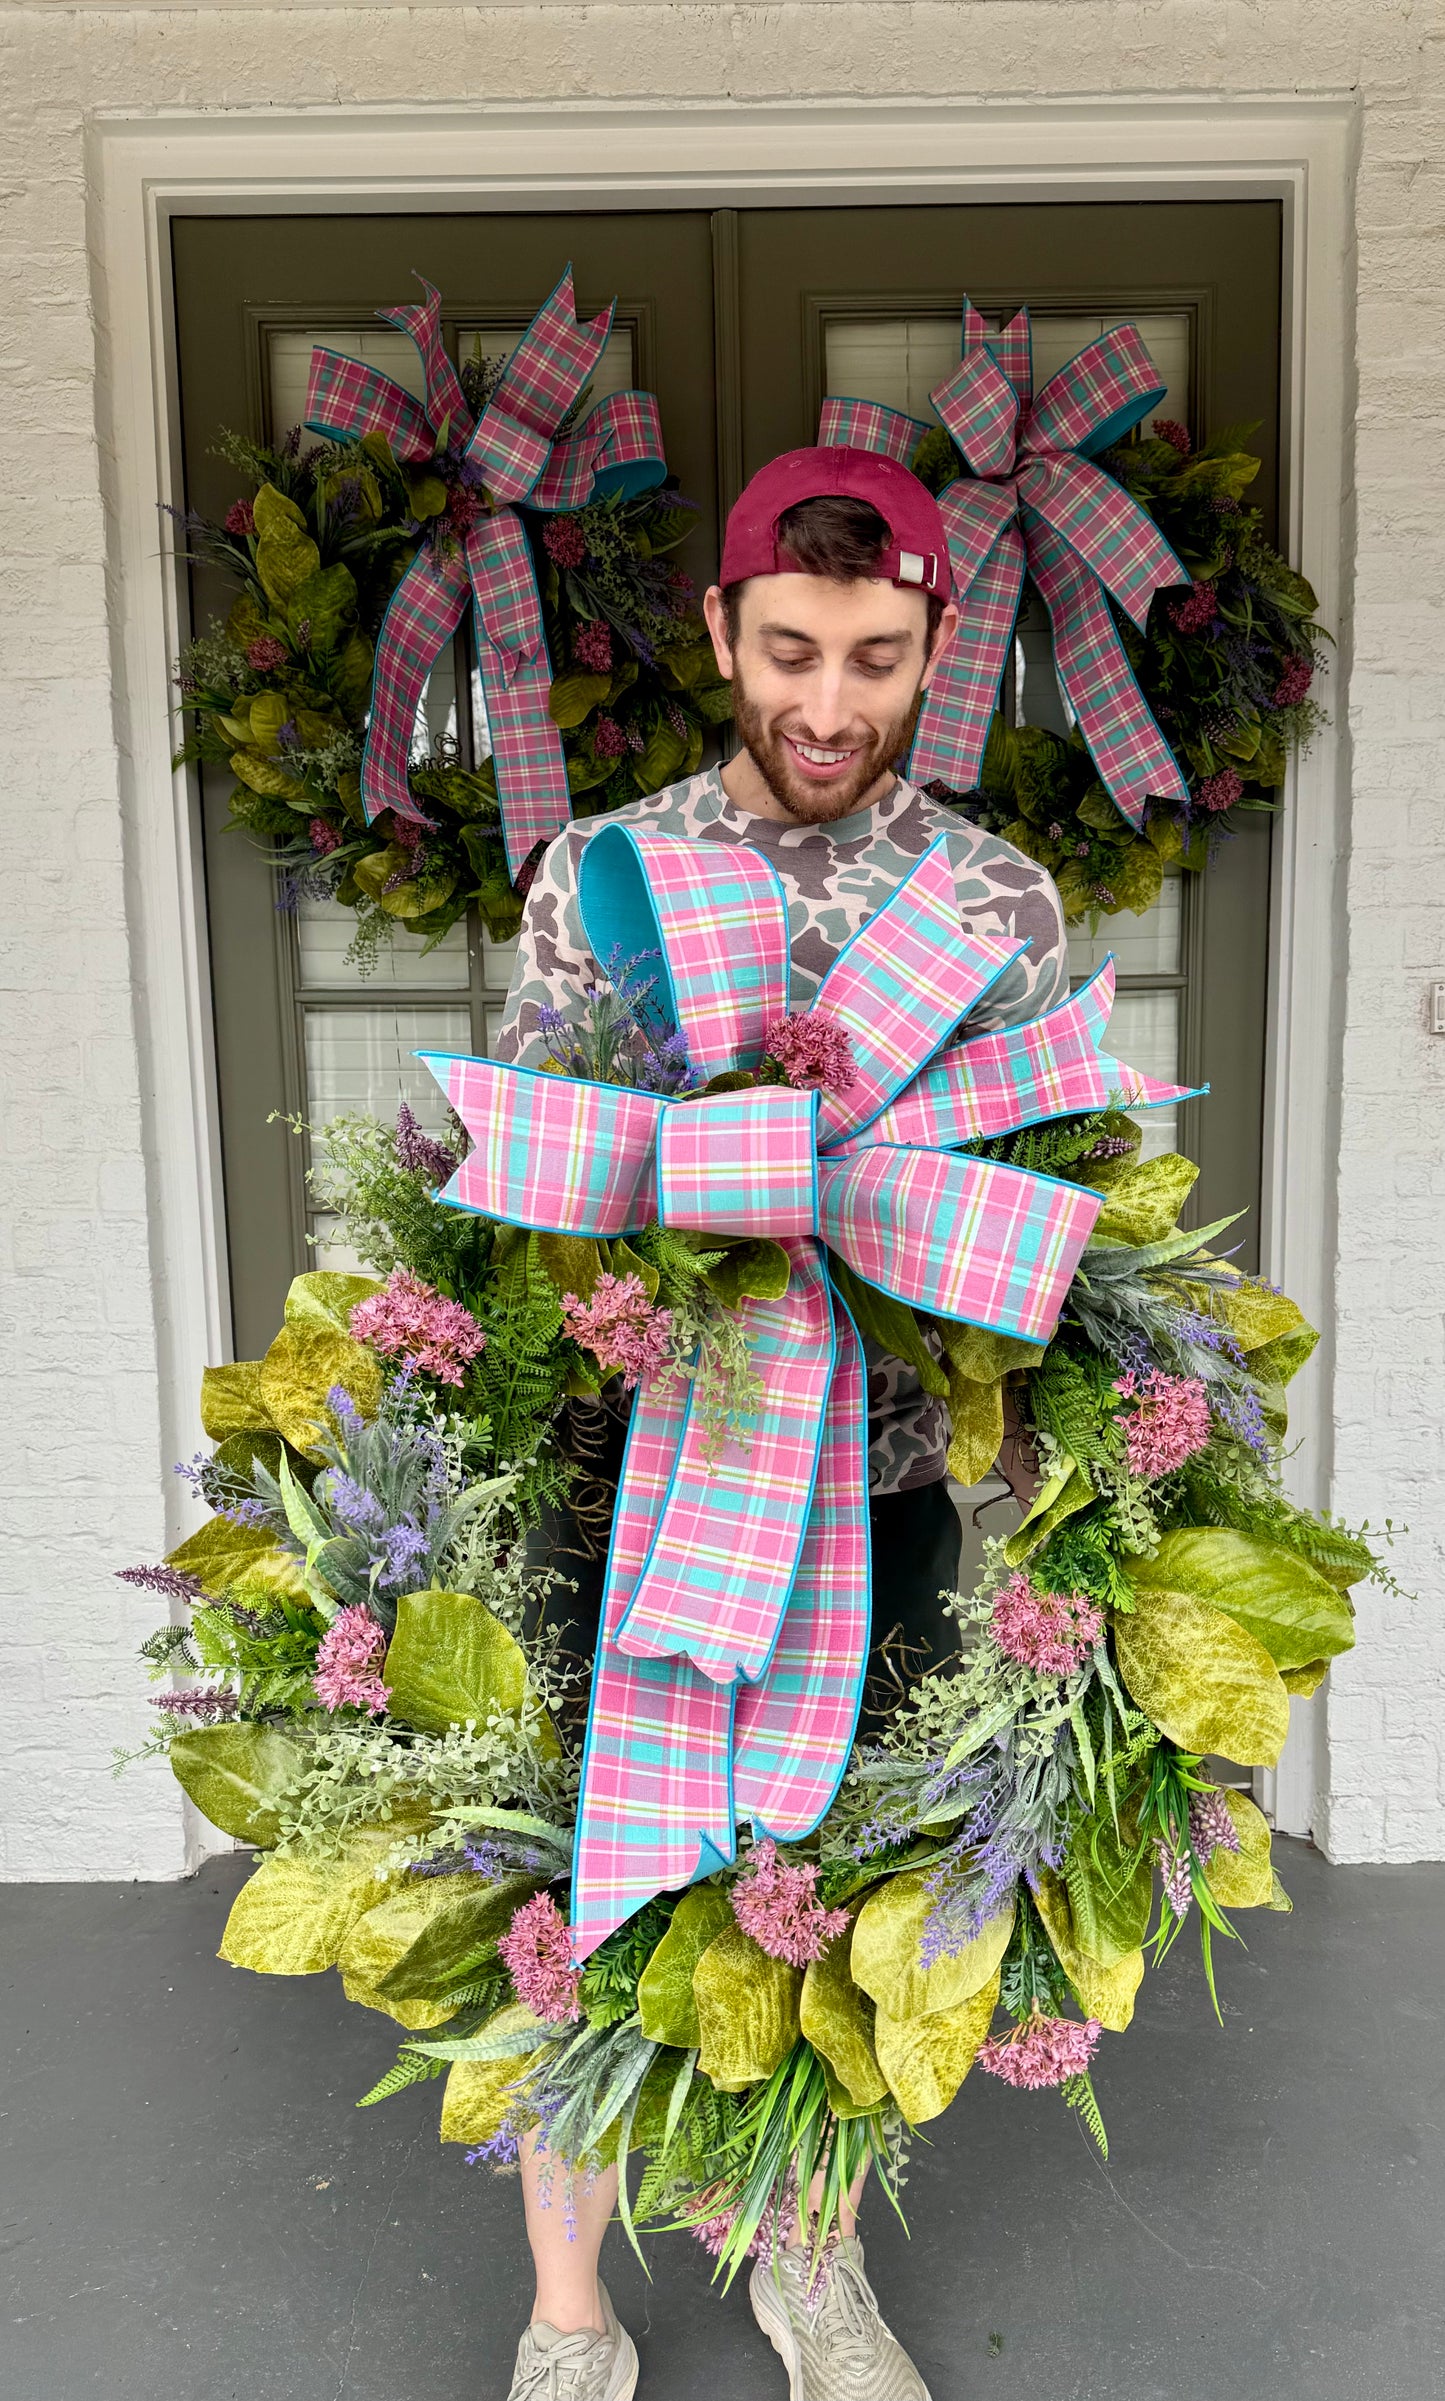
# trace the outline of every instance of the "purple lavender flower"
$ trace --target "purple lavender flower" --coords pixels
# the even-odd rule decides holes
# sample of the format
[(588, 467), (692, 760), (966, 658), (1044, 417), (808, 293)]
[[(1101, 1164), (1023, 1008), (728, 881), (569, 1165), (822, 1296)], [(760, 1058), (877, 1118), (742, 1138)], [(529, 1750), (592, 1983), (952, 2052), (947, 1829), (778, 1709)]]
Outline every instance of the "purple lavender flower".
[(1215, 1788), (1209, 1791), (1191, 1794), (1189, 1805), (1189, 1829), (1191, 1842), (1202, 1863), (1207, 1865), (1215, 1851), (1222, 1849), (1236, 1855), (1241, 1849), (1240, 1835), (1222, 1789)]
[(385, 1530), (381, 1536), (381, 1545), (386, 1561), (386, 1571), (379, 1580), (383, 1589), (400, 1590), (406, 1586), (427, 1556), (428, 1539), (413, 1523), (405, 1521)]
[(199, 1725), (209, 1725), (233, 1719), (237, 1713), (238, 1699), (234, 1691), (224, 1688), (197, 1688), (169, 1691), (152, 1697), (151, 1707), (175, 1720), (187, 1719)]
[(451, 1150), (425, 1133), (407, 1104), (403, 1101), (397, 1111), (395, 1142), (397, 1160), (405, 1171), (425, 1177), (432, 1184), (445, 1183), (455, 1171), (458, 1162)]
[(114, 1571), (118, 1579), (135, 1586), (155, 1592), (165, 1598), (187, 1604), (204, 1599), (204, 1589), (198, 1579), (165, 1565), (141, 1565)]
[(348, 1531), (361, 1535), (381, 1534), (385, 1524), (385, 1511), (376, 1496), (357, 1483), (344, 1469), (331, 1469), (326, 1476), (326, 1497), (336, 1521)]
[(1188, 1911), (1192, 1898), (1192, 1863), (1187, 1845), (1174, 1848), (1161, 1838), (1155, 1843), (1155, 1858), (1160, 1871), (1166, 1900), (1176, 1916), (1182, 1918)]
[(496, 2166), (508, 2166), (516, 2164), (519, 2156), (519, 2138), (515, 2129), (505, 2121), (495, 2134), (486, 2141), (467, 2150), (464, 2156), (466, 2164), (472, 2165), (484, 2162)]

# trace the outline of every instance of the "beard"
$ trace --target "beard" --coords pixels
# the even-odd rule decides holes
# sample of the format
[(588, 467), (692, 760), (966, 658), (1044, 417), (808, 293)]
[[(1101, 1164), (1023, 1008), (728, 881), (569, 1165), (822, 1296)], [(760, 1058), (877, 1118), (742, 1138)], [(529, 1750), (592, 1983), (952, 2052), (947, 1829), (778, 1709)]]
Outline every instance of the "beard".
[[(733, 687), (735, 729), (773, 797), (799, 823), (822, 825), (836, 821), (854, 812), (872, 787), (908, 753), (924, 696), (921, 685), (898, 718), (879, 729), (870, 729), (870, 737), (858, 750), (850, 770), (835, 784), (825, 790), (805, 780), (794, 765), (779, 719), (768, 721), (749, 693), (735, 664)], [(814, 739), (790, 728), (795, 739)], [(819, 747), (843, 747), (837, 743), (820, 743)]]

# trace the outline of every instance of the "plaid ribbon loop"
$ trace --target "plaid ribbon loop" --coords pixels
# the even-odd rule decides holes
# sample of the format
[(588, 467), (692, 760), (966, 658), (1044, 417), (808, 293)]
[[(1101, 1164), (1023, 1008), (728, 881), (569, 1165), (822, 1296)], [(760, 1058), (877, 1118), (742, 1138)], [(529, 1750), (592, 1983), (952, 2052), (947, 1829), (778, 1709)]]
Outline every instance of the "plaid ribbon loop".
[(392, 597), (378, 637), (371, 703), (361, 766), (362, 801), (369, 823), (384, 810), (423, 825), (430, 823), (411, 798), (408, 777), (417, 712), (431, 671), (472, 605), (478, 664), (509, 868), (514, 878), (538, 844), (551, 840), (572, 815), (562, 736), (548, 714), (551, 670), (531, 550), (516, 506), (542, 511), (576, 509), (609, 492), (637, 493), (663, 481), (666, 467), (656, 402), (637, 390), (610, 397), (592, 410), (576, 433), (558, 437), (595, 371), (612, 327), (614, 303), (587, 326), (577, 323), (570, 266), (511, 354), (493, 394), (475, 419), (441, 337), (440, 295), (424, 278), (422, 301), (378, 314), (415, 342), (425, 378), (425, 405), (376, 370), (319, 347), (312, 352), (306, 411), (308, 429), (336, 440), (381, 432), (404, 465), (421, 465), (446, 453), (480, 470), (494, 510), (457, 540), (425, 540)]
[[(926, 695), (909, 762), (910, 779), (968, 789), (978, 776), (1028, 573), (1051, 613), (1058, 678), (1105, 788), (1124, 817), (1138, 829), (1150, 796), (1184, 806), (1189, 791), (1179, 763), (1145, 702), (1115, 627), (1110, 601), (1142, 628), (1154, 593), (1190, 578), (1143, 508), (1092, 460), (1136, 424), (1165, 392), (1137, 328), (1125, 324), (1093, 341), (1034, 396), (1028, 311), (994, 334), (965, 300), (961, 363), (930, 395), (933, 408), (970, 470), (940, 494), (953, 568), (953, 595), (966, 619)], [(878, 404), (831, 397), (824, 402), (818, 441), (880, 450), (907, 463), (929, 426)]]
[[(618, 1499), (594, 1670), (573, 1887), (574, 1947), (582, 1958), (644, 1901), (731, 1860), (738, 1814), (780, 1839), (800, 1839), (826, 1814), (852, 1746), (870, 1636), (866, 1414), (861, 1343), (829, 1279), (825, 1242), (866, 1280), (933, 1313), (1035, 1340), (1048, 1339), (1102, 1203), (1090, 1189), (955, 1151), (975, 1134), (1102, 1104), (1130, 1074), (1098, 1053), (1114, 989), (1109, 969), (1064, 1007), (1020, 1030), (948, 1042), (1018, 948), (963, 932), (945, 835), (840, 955), (816, 996), (849, 1027), (858, 1078), (845, 1096), (768, 1085), (677, 1099), (459, 1057), (423, 1053), (475, 1144), (440, 1197), (453, 1205), (526, 1226), (608, 1236), (663, 1222), (781, 1243), (790, 1264), (787, 1290), (746, 1304), (747, 1339), (762, 1395), (739, 1441), (717, 1447), (695, 1384), (665, 1373), (639, 1387)], [(658, 951), (657, 1020), (709, 1068), (757, 1065), (766, 1021), (787, 998), (787, 905), (771, 864), (745, 846), (718, 848), (610, 822), (585, 847), (578, 894), (594, 955), (608, 959)]]

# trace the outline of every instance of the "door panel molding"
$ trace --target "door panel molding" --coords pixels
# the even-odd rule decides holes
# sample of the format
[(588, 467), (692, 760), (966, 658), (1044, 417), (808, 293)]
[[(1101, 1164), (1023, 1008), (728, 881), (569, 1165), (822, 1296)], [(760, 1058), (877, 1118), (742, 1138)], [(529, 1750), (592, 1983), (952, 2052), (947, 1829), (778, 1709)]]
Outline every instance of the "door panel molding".
[[(1357, 109), (1350, 99), (1157, 100), (993, 106), (946, 98), (809, 105), (668, 103), (186, 113), (97, 119), (90, 132), (100, 463), (114, 593), (113, 646), (121, 791), (145, 1101), (161, 1431), (157, 1466), (188, 1451), (199, 1371), (230, 1351), (198, 792), (170, 767), (169, 665), (188, 631), (183, 572), (158, 548), (157, 515), (182, 489), (168, 226), (174, 213), (433, 212), (472, 206), (520, 210), (949, 200), (1279, 198), (1285, 210), (1282, 457), (1285, 539), (1319, 594), (1322, 618), (1346, 636), (1345, 506), (1351, 309), (1348, 269)], [(1266, 1268), (1326, 1327), (1334, 1269), (1335, 1078), (1342, 1018), (1344, 792), (1343, 694), (1335, 692), (1331, 724), (1292, 773), (1274, 840), (1264, 1219)], [(1308, 1463), (1290, 1470), (1299, 1497), (1321, 1506), (1331, 1497), (1333, 1366), (1328, 1337), (1295, 1417)], [(1266, 1782), (1282, 1827), (1309, 1832), (1317, 1780), (1318, 1701), (1301, 1704), (1284, 1763)], [(192, 1522), (177, 1487), (168, 1498), (177, 1538)]]

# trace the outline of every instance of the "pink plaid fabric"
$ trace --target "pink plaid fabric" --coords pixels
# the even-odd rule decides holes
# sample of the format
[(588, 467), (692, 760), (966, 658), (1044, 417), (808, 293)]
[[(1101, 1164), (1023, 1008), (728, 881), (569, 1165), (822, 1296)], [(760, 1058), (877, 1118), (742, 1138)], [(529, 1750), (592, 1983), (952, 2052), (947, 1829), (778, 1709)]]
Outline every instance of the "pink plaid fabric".
[[(931, 1311), (1040, 1341), (1048, 1337), (1102, 1201), (1087, 1189), (947, 1151), (968, 1109), (1012, 1125), (1057, 1094), (1094, 1093), (1105, 1067), (1087, 1064), (1107, 1021), (1110, 977), (1039, 1025), (937, 1049), (1016, 951), (962, 932), (945, 844), (936, 844), (836, 963), (818, 996), (850, 1026), (861, 1083), (840, 1107), (778, 1086), (674, 1101), (473, 1060), (429, 1060), (476, 1144), (442, 1198), (512, 1222), (601, 1234), (631, 1230), (659, 1208), (665, 1220), (782, 1239), (793, 1271), (781, 1298), (747, 1303), (749, 1341), (765, 1395), (739, 1448), (709, 1459), (695, 1396), (676, 1380), (643, 1387), (624, 1471), (594, 1683), (574, 1885), (575, 1946), (582, 1957), (650, 1893), (676, 1886), (732, 1857), (735, 1805), (771, 1831), (796, 1837), (818, 1823), (841, 1776), (855, 1722), (867, 1650), (866, 1427), (856, 1332), (832, 1292), (814, 1226), (865, 1280)], [(756, 1046), (787, 963), (786, 905), (769, 872), (737, 869), (742, 854), (634, 827), (605, 826), (586, 848), (580, 898), (594, 954), (665, 947), (668, 990), (690, 1047), (731, 1035)], [(763, 968), (750, 970), (741, 935), (720, 943), (707, 894), (755, 940)]]
[(589, 417), (581, 430), (558, 445), (557, 430), (594, 373), (612, 325), (612, 307), (587, 326), (577, 324), (570, 267), (515, 349), (491, 398), (475, 422), (441, 337), (440, 294), (424, 280), (422, 301), (379, 314), (415, 342), (426, 378), (425, 409), (387, 377), (322, 348), (312, 352), (306, 424), (336, 439), (380, 430), (409, 464), (460, 451), (482, 468), (493, 510), (449, 557), (424, 543), (392, 599), (378, 639), (370, 717), (360, 766), (363, 803), (369, 822), (386, 809), (415, 822), (429, 823), (410, 798), (408, 773), (417, 702), (471, 595), (474, 604), (478, 655), (509, 866), (514, 877), (539, 843), (550, 840), (571, 815), (562, 739), (548, 712), (551, 672), (531, 552), (514, 504), (546, 509), (577, 507), (614, 485), (634, 491), (663, 480), (665, 464), (655, 403), (645, 394), (626, 393)]
[[(995, 335), (965, 300), (961, 365), (931, 394), (934, 409), (971, 470), (941, 495), (963, 625), (926, 695), (908, 768), (915, 783), (940, 778), (958, 789), (976, 783), (1016, 620), (1026, 564), (1051, 611), (1058, 673), (1107, 791), (1130, 824), (1141, 825), (1150, 796), (1184, 805), (1189, 791), (1178, 762), (1147, 708), (1110, 615), (1110, 598), (1141, 626), (1155, 592), (1190, 579), (1141, 506), (1090, 461), (1090, 454), (1119, 439), (1160, 397), (1163, 389), (1136, 328), (1123, 326), (1092, 343), (1032, 398), (1031, 346), (1026, 313)], [(910, 458), (927, 428), (895, 412), (832, 397), (825, 402), (819, 436)]]

